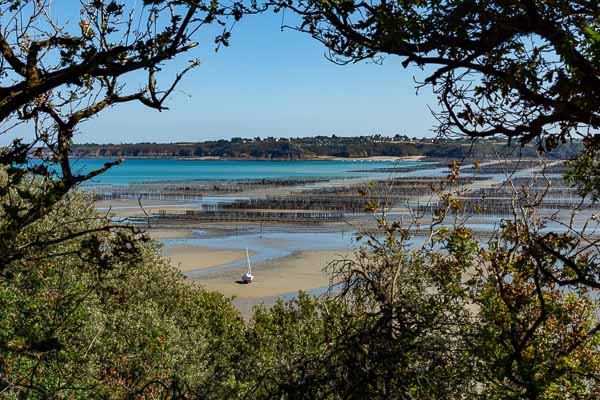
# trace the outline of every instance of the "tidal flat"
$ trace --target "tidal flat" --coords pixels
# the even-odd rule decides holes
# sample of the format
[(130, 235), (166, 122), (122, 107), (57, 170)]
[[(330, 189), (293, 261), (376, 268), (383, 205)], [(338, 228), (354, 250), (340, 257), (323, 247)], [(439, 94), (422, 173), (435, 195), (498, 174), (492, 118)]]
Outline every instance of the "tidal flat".
[[(515, 212), (525, 208), (533, 210), (545, 219), (544, 232), (563, 231), (579, 226), (598, 210), (598, 204), (576, 203), (580, 197), (561, 179), (562, 162), (542, 163), (538, 160), (515, 161), (487, 160), (477, 165), (465, 164), (458, 175), (449, 179), (449, 170), (440, 163), (421, 163), (417, 161), (360, 163), (361, 170), (357, 170), (357, 163), (330, 161), (287, 164), (283, 162), (263, 165), (258, 162), (247, 163), (247, 174), (271, 171), (272, 176), (237, 179), (227, 166), (239, 169), (243, 163), (214, 162), (208, 170), (219, 179), (169, 179), (177, 174), (169, 169), (165, 180), (154, 179), (149, 182), (101, 184), (87, 189), (96, 197), (98, 211), (121, 223), (137, 225), (163, 244), (162, 252), (191, 282), (236, 298), (234, 302), (245, 315), (256, 304), (272, 304), (276, 299), (294, 297), (300, 289), (315, 294), (324, 292), (331, 283), (325, 267), (334, 260), (351, 259), (357, 246), (356, 233), (365, 230), (376, 231), (376, 217), (385, 209), (388, 222), (397, 221), (410, 226), (416, 237), (426, 237), (437, 212), (446, 206), (446, 193), (461, 201), (460, 208), (449, 210), (444, 226), (457, 222), (473, 230), (480, 241), (485, 242), (500, 228), (502, 220), (510, 219)], [(246, 248), (255, 278), (252, 284), (239, 284), (240, 277), (247, 269)], [(189, 174), (190, 164), (171, 161), (170, 165), (181, 165)], [(598, 227), (590, 225), (588, 232), (595, 235)], [(225, 170), (217, 172), (214, 165), (221, 165)], [(316, 174), (324, 162), (321, 174)]]

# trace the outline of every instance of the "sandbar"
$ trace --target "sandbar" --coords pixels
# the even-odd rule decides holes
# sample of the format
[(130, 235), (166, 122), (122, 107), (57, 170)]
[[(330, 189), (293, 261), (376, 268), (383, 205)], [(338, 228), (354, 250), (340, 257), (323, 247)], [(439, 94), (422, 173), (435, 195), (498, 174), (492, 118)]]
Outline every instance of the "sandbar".
[(151, 238), (156, 240), (171, 239), (193, 238), (194, 234), (192, 230), (188, 229), (149, 229), (145, 231)]
[(315, 158), (321, 160), (340, 161), (419, 161), (427, 157), (419, 154), (419, 156), (379, 156), (357, 157), (347, 157), (325, 156), (319, 156)]
[[(163, 254), (171, 260), (172, 265), (178, 268), (183, 272), (187, 272), (195, 270), (199, 270), (230, 263), (236, 262), (246, 258), (246, 249), (225, 249), (188, 245), (174, 245), (172, 246), (166, 246), (163, 250)], [(253, 252), (248, 252), (252, 256)]]
[(331, 261), (349, 256), (351, 252), (347, 249), (330, 249), (326, 250), (305, 250), (297, 251), (286, 257), (268, 260), (253, 265), (254, 282), (250, 284), (239, 284), (240, 275), (244, 272), (244, 267), (236, 268), (229, 268), (194, 280), (208, 289), (218, 291), (228, 296), (234, 296), (241, 299), (257, 299), (265, 297), (294, 293), (300, 290), (308, 291), (312, 289), (327, 287), (330, 279), (324, 269)]
[(183, 214), (187, 210), (193, 209), (197, 207), (192, 201), (168, 200), (142, 200), (142, 208), (137, 200), (129, 199), (117, 199), (115, 200), (100, 200), (95, 203), (98, 213), (102, 215), (107, 213), (111, 216), (116, 217), (142, 217), (148, 215), (159, 213), (161, 209), (168, 213), (179, 213)]

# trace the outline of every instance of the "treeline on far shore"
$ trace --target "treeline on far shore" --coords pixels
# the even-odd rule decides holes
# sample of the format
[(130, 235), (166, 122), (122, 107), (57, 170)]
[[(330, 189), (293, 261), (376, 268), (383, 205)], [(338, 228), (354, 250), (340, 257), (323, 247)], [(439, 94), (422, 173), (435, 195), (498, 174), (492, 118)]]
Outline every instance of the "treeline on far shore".
[[(382, 156), (395, 157), (422, 156), (430, 158), (464, 158), (476, 154), (478, 158), (496, 158), (500, 155), (506, 155), (526, 157), (536, 157), (539, 148), (534, 145), (521, 146), (517, 143), (509, 144), (506, 140), (491, 139), (474, 141), (463, 139), (420, 139), (403, 136), (387, 137), (379, 135), (352, 137), (338, 137), (333, 135), (299, 138), (234, 138), (230, 140), (222, 140), (198, 142), (172, 143), (99, 144), (79, 144), (73, 146), (72, 152), (75, 157), (104, 157), (177, 158), (190, 159), (211, 157), (233, 159), (302, 160), (316, 159), (326, 157), (353, 158)], [(572, 157), (581, 149), (580, 142), (571, 142), (559, 146), (550, 154), (553, 158), (564, 159)]]

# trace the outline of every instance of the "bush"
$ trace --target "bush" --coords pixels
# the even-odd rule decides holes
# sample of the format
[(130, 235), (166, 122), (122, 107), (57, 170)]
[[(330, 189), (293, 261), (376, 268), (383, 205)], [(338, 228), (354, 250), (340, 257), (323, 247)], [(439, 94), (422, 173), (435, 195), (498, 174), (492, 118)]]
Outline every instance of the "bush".
[[(0, 390), (5, 398), (46, 398), (51, 397), (82, 398), (97, 397), (101, 398), (150, 397), (165, 394), (223, 398), (234, 389), (234, 358), (244, 330), (241, 318), (228, 299), (191, 284), (159, 254), (159, 245), (127, 228), (109, 229), (111, 222), (97, 216), (90, 197), (77, 192), (70, 195), (44, 219), (32, 225), (15, 239), (20, 242), (35, 240), (50, 242), (43, 253), (30, 254), (9, 266), (0, 280)], [(82, 231), (90, 232), (53, 246), (52, 237)]]

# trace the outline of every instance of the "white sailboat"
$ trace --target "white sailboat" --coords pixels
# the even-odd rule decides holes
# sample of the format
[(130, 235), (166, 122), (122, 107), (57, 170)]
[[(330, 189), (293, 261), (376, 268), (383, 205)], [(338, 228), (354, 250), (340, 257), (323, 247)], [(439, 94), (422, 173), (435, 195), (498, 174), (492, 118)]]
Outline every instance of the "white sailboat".
[(248, 269), (246, 273), (243, 274), (241, 278), (243, 283), (250, 283), (253, 281), (253, 277), (251, 269), (250, 259), (249, 257), (248, 248), (246, 248), (247, 261), (247, 265)]

